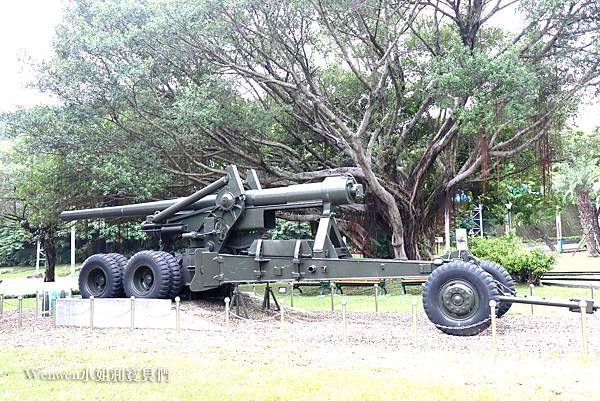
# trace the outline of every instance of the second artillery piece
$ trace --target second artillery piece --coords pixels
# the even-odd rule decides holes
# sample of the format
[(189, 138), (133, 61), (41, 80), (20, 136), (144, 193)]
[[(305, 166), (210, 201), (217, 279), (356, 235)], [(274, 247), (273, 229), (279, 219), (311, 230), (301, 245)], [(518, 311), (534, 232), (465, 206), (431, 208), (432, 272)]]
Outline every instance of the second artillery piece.
[[(396, 278), (408, 276), (428, 276), (423, 293), (423, 305), (429, 319), (442, 331), (455, 335), (475, 335), (490, 325), (490, 299), (498, 302), (497, 316), (505, 314), (512, 303), (543, 303), (548, 301), (517, 297), (514, 284), (507, 271), (498, 264), (476, 259), (467, 252), (450, 254), (432, 261), (417, 261), (390, 259), (353, 259), (337, 226), (334, 215), (336, 206), (349, 204), (362, 200), (364, 194), (362, 185), (349, 175), (327, 177), (322, 182), (263, 189), (254, 170), (249, 170), (244, 181), (235, 165), (229, 165), (223, 177), (187, 197), (176, 199), (122, 206), (66, 211), (60, 215), (65, 220), (109, 218), (138, 216), (146, 218), (141, 226), (144, 231), (157, 234), (161, 244), (160, 251), (146, 250), (137, 253), (129, 259), (119, 254), (99, 254), (88, 257), (80, 270), (79, 285), (82, 296), (106, 297), (173, 298), (186, 288), (191, 292), (229, 292), (234, 285), (248, 283), (294, 282), (323, 280), (332, 281), (351, 278)], [(276, 211), (319, 207), (322, 211), (314, 240), (268, 240), (263, 238), (269, 229), (276, 228)], [(567, 307), (574, 311), (580, 310), (576, 300), (552, 305)], [(182, 240), (188, 242), (182, 254), (174, 252), (175, 244)], [(586, 311), (591, 314), (598, 308), (590, 300)]]

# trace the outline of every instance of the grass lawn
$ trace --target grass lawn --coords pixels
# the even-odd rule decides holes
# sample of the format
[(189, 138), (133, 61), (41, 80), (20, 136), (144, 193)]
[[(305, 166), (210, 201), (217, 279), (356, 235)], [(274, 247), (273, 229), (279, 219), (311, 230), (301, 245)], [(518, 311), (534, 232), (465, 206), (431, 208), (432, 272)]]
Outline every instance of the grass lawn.
[[(94, 351), (87, 349), (22, 349), (0, 354), (0, 374), (3, 384), (0, 388), (1, 400), (80, 400), (254, 400), (428, 400), (531, 400), (548, 399), (588, 400), (596, 392), (592, 373), (600, 370), (599, 360), (590, 358), (525, 355), (503, 355), (499, 356), (437, 352), (400, 354), (392, 353), (381, 358), (381, 366), (377, 362), (377, 357), (358, 350), (341, 348), (327, 350), (338, 355), (334, 361), (306, 363), (311, 358), (306, 350), (296, 348), (291, 344), (275, 344), (267, 346), (247, 346), (213, 345), (183, 353), (149, 349), (142, 352), (126, 352), (107, 349)], [(81, 371), (85, 368), (136, 369), (157, 367), (168, 369), (169, 383), (122, 382), (114, 383), (33, 380), (26, 378), (23, 369), (37, 367), (49, 372)], [(561, 374), (555, 368), (559, 363)]]
[[(28, 266), (23, 267), (0, 268), (0, 271), (7, 271), (0, 275), (1, 280), (7, 279), (22, 278), (26, 278), (35, 275), (35, 269)], [(70, 264), (64, 264), (62, 265), (57, 265), (55, 271), (56, 277), (66, 277), (70, 275)], [(75, 269), (75, 274), (77, 274), (81, 266), (76, 264)], [(44, 274), (46, 269), (42, 267), (40, 269), (40, 274)]]

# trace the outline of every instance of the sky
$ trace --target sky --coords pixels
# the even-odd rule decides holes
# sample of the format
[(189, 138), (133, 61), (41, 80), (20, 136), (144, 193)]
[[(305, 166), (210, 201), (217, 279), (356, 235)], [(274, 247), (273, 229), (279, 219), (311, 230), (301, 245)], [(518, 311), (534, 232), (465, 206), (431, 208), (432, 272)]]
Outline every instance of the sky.
[[(33, 79), (33, 72), (24, 60), (41, 61), (51, 56), (51, 44), (55, 30), (55, 26), (61, 21), (61, 11), (64, 0), (0, 0), (0, 112), (12, 111), (20, 107), (24, 107), (55, 102), (51, 96), (43, 94), (27, 86)], [(600, 125), (600, 99), (594, 99), (580, 108), (579, 117), (573, 121), (571, 125), (584, 129), (591, 129)], [(504, 10), (497, 24), (512, 31), (518, 29), (519, 19), (512, 10)]]

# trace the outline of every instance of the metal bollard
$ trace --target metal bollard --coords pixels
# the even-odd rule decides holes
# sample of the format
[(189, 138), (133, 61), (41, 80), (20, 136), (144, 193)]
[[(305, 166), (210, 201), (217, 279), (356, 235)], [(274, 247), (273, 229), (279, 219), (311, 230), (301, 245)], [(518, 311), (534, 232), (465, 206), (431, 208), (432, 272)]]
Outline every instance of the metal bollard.
[(375, 309), (376, 314), (378, 311), (378, 294), (379, 286), (378, 284), (374, 284), (374, 291)]
[(2, 294), (0, 294), (0, 319), (3, 319), (4, 309), (3, 310), (4, 299), (4, 295)]
[(253, 288), (253, 292), (255, 297), (257, 294), (256, 290), (256, 286), (254, 283)]
[(230, 299), (231, 298), (227, 297), (224, 299), (225, 305), (225, 325), (228, 330), (229, 330), (230, 326)]
[(49, 310), (49, 306), (46, 301), (48, 298), (48, 303), (49, 301), (49, 296), (47, 296), (48, 292), (46, 291), (42, 291), (41, 296), (41, 316), (44, 317), (48, 316)]
[(595, 287), (592, 285), (590, 285), (591, 293), (591, 300), (594, 301), (595, 301)]
[(35, 310), (36, 312), (36, 319), (39, 318), (39, 291), (37, 291), (36, 292)]
[(497, 325), (496, 318), (496, 312), (497, 302), (494, 300), (490, 300), (489, 303), (490, 309), (490, 313), (492, 332), (492, 350), (494, 353), (497, 352), (497, 346), (496, 329)]
[(344, 296), (342, 299), (342, 310), (343, 330), (343, 337), (344, 343), (346, 346), (348, 341), (347, 328), (347, 319), (346, 315), (347, 311), (347, 298)]
[(282, 340), (284, 337), (285, 332), (284, 323), (284, 312), (285, 306), (284, 308), (285, 300), (282, 299), (281, 301), (280, 310), (280, 333)]
[(330, 285), (330, 290), (331, 306), (331, 310), (333, 313), (334, 309), (334, 297), (335, 285), (336, 284), (332, 283)]
[(412, 334), (413, 340), (416, 340), (417, 332), (417, 314), (416, 310), (417, 302), (418, 301), (414, 300), (412, 302)]
[[(534, 285), (532, 284), (529, 285), (530, 292), (530, 296), (533, 297), (533, 291)], [(531, 304), (531, 315), (535, 314), (534, 313), (534, 306), (535, 305)]]
[(135, 298), (136, 297), (132, 296), (130, 298), (130, 330), (132, 330), (133, 331), (135, 327)]
[(60, 299), (56, 299), (54, 305), (53, 321), (53, 325), (55, 329), (57, 326), (57, 308), (59, 300)]
[(89, 297), (90, 303), (90, 329), (93, 330), (94, 328), (94, 297), (93, 295)]
[(587, 302), (584, 300), (579, 301), (579, 305), (581, 313), (581, 318), (582, 340), (582, 351), (583, 355), (588, 355), (588, 334), (587, 321), (586, 312)]
[(290, 287), (290, 305), (293, 309), (294, 305), (294, 286), (293, 282), (291, 282), (289, 283)]
[(18, 298), (19, 305), (18, 306), (18, 326), (20, 330), (22, 327), (22, 314), (23, 298), (24, 297), (20, 296)]
[(179, 333), (180, 333), (180, 297), (178, 296), (176, 298), (175, 296), (175, 301), (176, 321), (176, 332)]

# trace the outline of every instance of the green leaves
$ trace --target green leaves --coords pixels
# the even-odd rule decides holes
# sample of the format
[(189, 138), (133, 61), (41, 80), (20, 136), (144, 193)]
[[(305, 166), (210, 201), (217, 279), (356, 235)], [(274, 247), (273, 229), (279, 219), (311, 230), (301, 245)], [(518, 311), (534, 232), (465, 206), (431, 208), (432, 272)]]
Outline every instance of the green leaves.
[(476, 257), (498, 263), (507, 269), (511, 276), (520, 282), (537, 283), (542, 275), (553, 268), (556, 262), (554, 256), (539, 249), (525, 250), (520, 240), (514, 236), (504, 236), (495, 238), (486, 238), (474, 237), (469, 239), (469, 246), (470, 250)]

